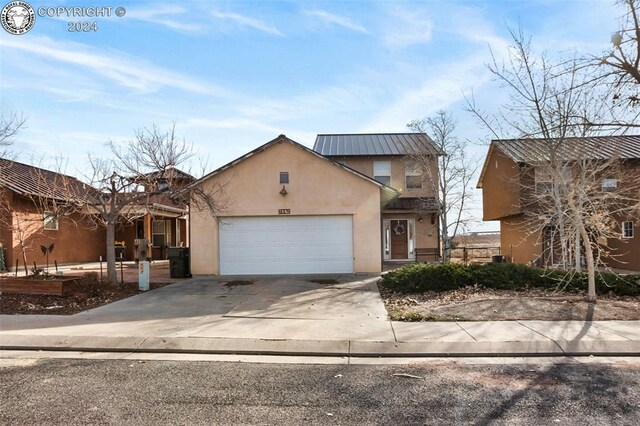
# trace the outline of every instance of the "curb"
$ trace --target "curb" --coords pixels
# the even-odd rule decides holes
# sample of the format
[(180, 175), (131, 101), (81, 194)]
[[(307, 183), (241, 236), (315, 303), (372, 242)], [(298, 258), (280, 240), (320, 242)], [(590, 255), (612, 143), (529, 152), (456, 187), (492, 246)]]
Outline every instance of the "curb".
[(189, 337), (84, 336), (18, 335), (0, 335), (0, 350), (63, 351), (98, 352), (166, 353), (305, 356), (398, 358), (405, 357), (547, 357), (570, 356), (640, 356), (640, 341), (628, 340), (592, 341), (554, 341), (550, 340), (498, 342), (399, 342), (328, 340), (249, 339)]

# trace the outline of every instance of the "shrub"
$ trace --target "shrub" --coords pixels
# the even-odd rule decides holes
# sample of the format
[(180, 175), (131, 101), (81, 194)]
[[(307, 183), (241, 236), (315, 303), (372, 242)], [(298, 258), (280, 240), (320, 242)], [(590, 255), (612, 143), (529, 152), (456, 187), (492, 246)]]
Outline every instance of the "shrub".
[[(530, 287), (536, 287), (569, 291), (576, 291), (587, 290), (587, 277), (585, 273), (575, 273), (557, 270), (545, 270), (524, 265), (507, 263), (494, 263), (483, 265), (468, 265), (454, 263), (440, 264), (420, 264), (416, 263), (399, 268), (386, 274), (382, 281), (383, 285), (392, 290), (402, 293), (419, 293), (427, 291), (441, 292), (456, 289), (475, 284), (488, 288), (507, 290), (515, 290)], [(640, 275), (632, 275), (622, 276), (611, 273), (599, 273), (596, 277), (596, 290), (598, 294), (612, 293), (620, 295), (640, 295)]]

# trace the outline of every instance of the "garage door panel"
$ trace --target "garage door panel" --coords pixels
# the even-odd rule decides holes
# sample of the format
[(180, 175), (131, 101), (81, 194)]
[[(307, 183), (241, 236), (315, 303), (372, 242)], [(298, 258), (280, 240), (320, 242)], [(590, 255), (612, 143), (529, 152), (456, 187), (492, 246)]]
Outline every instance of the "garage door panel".
[(294, 274), (311, 273), (353, 272), (352, 216), (290, 216), (288, 217), (263, 217), (225, 218), (220, 221), (220, 265), (221, 275), (271, 274), (290, 273)]

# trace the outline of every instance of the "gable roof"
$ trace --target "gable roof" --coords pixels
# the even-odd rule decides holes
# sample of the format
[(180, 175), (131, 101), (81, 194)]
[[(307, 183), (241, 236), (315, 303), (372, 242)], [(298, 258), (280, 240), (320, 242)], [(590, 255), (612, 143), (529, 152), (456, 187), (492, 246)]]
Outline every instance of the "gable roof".
[(142, 174), (140, 176), (145, 179), (153, 180), (157, 179), (178, 180), (183, 180), (191, 182), (197, 179), (193, 176), (173, 166), (169, 166), (163, 171), (156, 171), (148, 173)]
[[(623, 135), (619, 136), (574, 137), (562, 139), (559, 144), (558, 153), (559, 157), (565, 161), (569, 161), (586, 158), (592, 160), (605, 160), (613, 158), (628, 159), (640, 159), (640, 135)], [(555, 143), (553, 139), (541, 139), (505, 139), (492, 141), (502, 152), (516, 162), (521, 163), (531, 163), (543, 161), (549, 161), (548, 144)]]
[(395, 197), (399, 195), (398, 191), (379, 182), (349, 167), (324, 156), (313, 150), (281, 134), (277, 137), (242, 156), (234, 160), (211, 172), (187, 186), (186, 189), (196, 186), (200, 183), (218, 174), (259, 153), (280, 142), (286, 142), (313, 155), (318, 158), (346, 171), (375, 185)]
[(3, 186), (20, 195), (40, 197), (61, 200), (67, 200), (75, 195), (81, 197), (91, 194), (97, 194), (97, 190), (73, 177), (11, 160), (0, 158), (0, 186)]
[(418, 154), (427, 152), (433, 155), (444, 155), (444, 152), (426, 135), (422, 133), (380, 133), (376, 134), (319, 134), (316, 139), (313, 150), (325, 156), (395, 156)]
[[(640, 159), (640, 135), (620, 135), (615, 136), (570, 137), (562, 139), (559, 143), (557, 154), (562, 161), (574, 161), (579, 159), (600, 160), (606, 160), (614, 158), (618, 158), (623, 160)], [(489, 159), (495, 149), (499, 150), (513, 161), (520, 164), (529, 164), (549, 161), (549, 154), (548, 145), (556, 140), (540, 138), (536, 139), (530, 138), (526, 139), (502, 139), (492, 140), (478, 181), (477, 188), (481, 188)]]

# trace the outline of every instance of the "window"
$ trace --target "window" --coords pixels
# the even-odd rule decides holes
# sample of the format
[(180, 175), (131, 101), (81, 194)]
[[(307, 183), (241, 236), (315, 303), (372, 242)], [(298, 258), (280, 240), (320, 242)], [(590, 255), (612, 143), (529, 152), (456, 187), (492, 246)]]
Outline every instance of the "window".
[(633, 222), (631, 221), (624, 221), (626, 222), (622, 222), (622, 237), (625, 238), (633, 238), (634, 236), (634, 231)]
[(280, 184), (288, 184), (289, 182), (289, 173), (287, 172), (280, 172)]
[(612, 191), (616, 189), (617, 187), (617, 180), (615, 179), (603, 179), (602, 184), (602, 190), (605, 191)]
[(152, 245), (155, 247), (161, 247), (165, 246), (165, 220), (153, 220), (152, 227), (153, 234), (152, 237)]
[(374, 179), (379, 182), (390, 187), (391, 183), (391, 161), (374, 161)]
[(534, 169), (535, 181), (535, 190), (536, 194), (542, 194), (549, 193), (552, 188), (552, 181), (551, 174), (546, 170), (537, 167)]
[[(547, 168), (537, 167), (534, 169), (535, 181), (535, 192), (539, 195), (550, 194), (554, 187), (554, 179), (551, 171)], [(561, 181), (556, 182), (556, 188), (562, 191), (563, 186), (560, 183), (564, 182), (565, 185), (570, 185), (573, 179), (573, 175), (572, 170), (568, 167), (563, 167), (559, 172)]]
[(413, 164), (407, 163), (405, 166), (405, 185), (406, 189), (422, 189), (422, 174), (420, 168), (417, 164)]
[(58, 229), (58, 219), (54, 213), (50, 211), (45, 211), (44, 216), (43, 223), (44, 221), (44, 229), (47, 230), (52, 230), (57, 231)]

